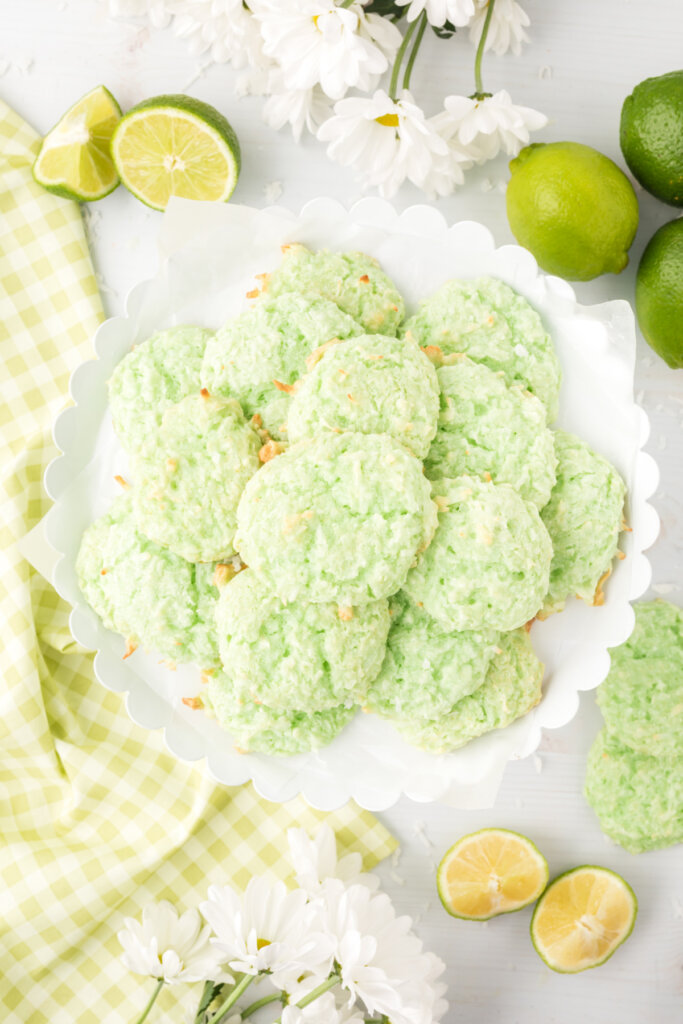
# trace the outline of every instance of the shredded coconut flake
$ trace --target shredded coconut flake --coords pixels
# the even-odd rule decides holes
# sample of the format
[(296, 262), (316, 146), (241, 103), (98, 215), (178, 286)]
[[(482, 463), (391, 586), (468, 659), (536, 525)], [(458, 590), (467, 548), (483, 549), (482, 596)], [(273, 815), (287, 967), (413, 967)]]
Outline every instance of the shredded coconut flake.
[(419, 820), (414, 823), (413, 830), (414, 835), (420, 839), (424, 847), (430, 852), (434, 847), (434, 843), (430, 839), (426, 833), (426, 824), (421, 820)]
[(115, 296), (119, 293), (107, 284), (102, 274), (96, 271), (95, 276), (100, 293), (104, 295), (110, 295)]
[(30, 72), (34, 64), (34, 58), (28, 55), (20, 55), (12, 61), (12, 69), (18, 71), (21, 75), (25, 75)]
[(656, 593), (662, 595), (666, 595), (680, 590), (680, 587), (674, 583), (659, 583), (657, 584), (652, 584), (651, 589)]
[(194, 71), (191, 75), (182, 85), (182, 89), (185, 90), (199, 80), (212, 65), (214, 61), (210, 59), (198, 63), (196, 66)]
[(274, 203), (283, 195), (283, 184), (279, 181), (272, 181), (265, 186), (263, 191), (265, 198), (268, 203)]

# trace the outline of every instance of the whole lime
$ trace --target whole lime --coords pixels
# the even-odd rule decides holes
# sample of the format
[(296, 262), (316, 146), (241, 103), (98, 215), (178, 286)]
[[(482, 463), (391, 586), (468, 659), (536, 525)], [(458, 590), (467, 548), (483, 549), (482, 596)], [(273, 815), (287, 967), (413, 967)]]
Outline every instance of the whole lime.
[(636, 312), (641, 330), (648, 343), (672, 368), (683, 368), (683, 218), (679, 218), (664, 225), (655, 233), (645, 249), (638, 268), (636, 280)]
[(530, 250), (544, 271), (572, 280), (589, 280), (605, 272), (620, 273), (628, 263), (628, 251), (638, 226), (638, 202), (629, 180), (612, 160), (590, 147), (573, 141), (529, 145), (510, 163), (511, 177), (507, 190), (507, 215), (512, 232), (519, 243)]
[(640, 184), (654, 196), (671, 205), (683, 207), (683, 69), (656, 77), (646, 79), (634, 88), (623, 104), (620, 125), (620, 144), (627, 165)]

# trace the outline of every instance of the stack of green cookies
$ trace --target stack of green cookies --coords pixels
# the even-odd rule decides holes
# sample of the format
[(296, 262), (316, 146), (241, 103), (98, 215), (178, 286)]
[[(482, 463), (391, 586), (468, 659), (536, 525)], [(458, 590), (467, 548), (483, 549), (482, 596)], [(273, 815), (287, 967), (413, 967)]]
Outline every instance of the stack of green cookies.
[(197, 662), (209, 684), (196, 704), (216, 716), (241, 749), (288, 755), (329, 744), (359, 708), (390, 720), (407, 741), (434, 753), (446, 752), (523, 715), (540, 700), (543, 668), (533, 652), (527, 627), (534, 618), (560, 609), (571, 594), (598, 604), (622, 526), (624, 485), (615, 469), (574, 436), (549, 429), (559, 402), (560, 371), (552, 340), (529, 302), (498, 279), (447, 282), (407, 320), (401, 294), (374, 259), (361, 253), (312, 252), (299, 244), (285, 247), (281, 267), (265, 277), (254, 305), (215, 332), (185, 325), (161, 332), (134, 348), (118, 365), (108, 385), (113, 425), (131, 460), (131, 488), (84, 535), (76, 566), (84, 595), (106, 626), (126, 636), (128, 653), (140, 644), (172, 662)]
[(597, 698), (605, 723), (589, 754), (585, 793), (606, 834), (634, 854), (683, 841), (683, 609), (663, 601), (636, 605), (636, 626), (629, 640), (611, 653), (610, 673), (597, 691)]

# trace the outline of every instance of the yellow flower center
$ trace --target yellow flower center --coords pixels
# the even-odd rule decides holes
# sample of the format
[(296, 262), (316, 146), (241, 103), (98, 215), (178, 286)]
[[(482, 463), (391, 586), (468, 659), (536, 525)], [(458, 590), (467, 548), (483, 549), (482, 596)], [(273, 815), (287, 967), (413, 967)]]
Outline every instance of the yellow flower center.
[(269, 940), (261, 938), (257, 938), (257, 950), (259, 951), (271, 944)]
[(379, 117), (375, 118), (376, 122), (381, 125), (396, 128), (399, 124), (399, 118), (397, 114), (393, 113), (389, 114), (386, 114)]

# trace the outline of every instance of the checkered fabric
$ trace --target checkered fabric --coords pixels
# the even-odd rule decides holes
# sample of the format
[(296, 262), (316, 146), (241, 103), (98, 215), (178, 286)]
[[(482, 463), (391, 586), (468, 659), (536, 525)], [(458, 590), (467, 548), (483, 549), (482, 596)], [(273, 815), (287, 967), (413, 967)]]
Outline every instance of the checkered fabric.
[[(361, 851), (369, 868), (390, 853), (396, 843), (374, 817), (351, 804), (329, 816), (313, 810), (301, 799), (280, 806), (260, 799), (251, 786), (230, 789), (213, 784), (199, 768), (181, 763), (166, 752), (161, 734), (143, 730), (128, 718), (121, 695), (109, 693), (94, 680), (91, 656), (76, 644), (68, 631), (68, 608), (49, 585), (23, 561), (13, 546), (48, 510), (40, 480), (54, 453), (49, 426), (65, 400), (70, 372), (91, 354), (90, 339), (102, 315), (78, 205), (45, 192), (33, 182), (30, 169), (40, 143), (34, 132), (0, 101), (0, 428), (2, 432), (0, 610), (3, 627), (0, 697), (0, 1014), (3, 1024), (126, 1024), (138, 1017), (154, 983), (124, 971), (116, 935), (124, 916), (137, 916), (148, 901), (168, 898), (182, 909), (198, 904), (210, 882), (230, 881), (242, 887), (251, 875), (267, 869), (284, 878), (289, 868), (282, 858), (285, 828), (297, 824), (312, 831), (323, 818), (335, 828), (341, 849)], [(200, 985), (165, 988), (153, 1012), (156, 1018), (183, 1022), (185, 1009), (197, 1004)]]

